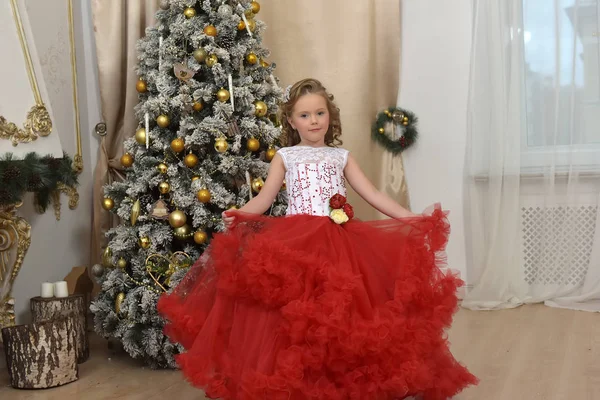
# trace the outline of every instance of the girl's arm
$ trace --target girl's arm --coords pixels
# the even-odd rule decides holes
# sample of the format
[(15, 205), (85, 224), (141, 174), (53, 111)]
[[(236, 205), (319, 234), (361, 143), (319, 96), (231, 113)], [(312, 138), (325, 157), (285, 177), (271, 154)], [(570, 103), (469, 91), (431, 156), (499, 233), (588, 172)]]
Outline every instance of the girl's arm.
[(397, 203), (387, 195), (379, 191), (369, 180), (365, 175), (358, 164), (349, 153), (346, 166), (344, 170), (345, 177), (353, 189), (368, 203), (382, 213), (392, 218), (403, 218), (417, 215), (404, 208)]
[(267, 211), (274, 201), (282, 186), (285, 175), (285, 169), (282, 157), (277, 152), (270, 164), (268, 176), (264, 185), (259, 194), (243, 206), (240, 210), (242, 212), (254, 214), (262, 214)]

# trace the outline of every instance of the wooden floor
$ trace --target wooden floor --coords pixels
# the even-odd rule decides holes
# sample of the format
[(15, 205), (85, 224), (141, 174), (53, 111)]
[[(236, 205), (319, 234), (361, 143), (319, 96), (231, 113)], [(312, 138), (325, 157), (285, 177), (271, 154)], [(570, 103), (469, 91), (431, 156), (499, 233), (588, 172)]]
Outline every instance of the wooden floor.
[[(596, 314), (548, 308), (542, 305), (534, 305), (505, 311), (475, 312), (461, 309), (456, 316), (454, 325), (449, 334), (454, 355), (470, 368), (481, 380), (480, 385), (466, 390), (454, 399), (461, 400), (600, 400), (600, 315)], [(3, 360), (0, 360), (0, 400), (38, 399), (50, 400), (77, 399), (163, 399), (167, 398), (203, 399), (201, 392), (190, 387), (177, 371), (153, 371), (140, 365), (121, 354), (112, 354), (101, 340), (94, 339), (91, 359), (80, 366), (80, 380), (63, 387), (42, 391), (21, 391), (10, 388)]]

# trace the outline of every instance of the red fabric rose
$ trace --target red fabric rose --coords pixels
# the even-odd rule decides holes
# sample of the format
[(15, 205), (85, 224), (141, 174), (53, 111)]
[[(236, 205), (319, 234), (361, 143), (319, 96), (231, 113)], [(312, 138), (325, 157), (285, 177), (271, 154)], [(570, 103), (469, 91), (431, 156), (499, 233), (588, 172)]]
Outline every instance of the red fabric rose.
[(349, 203), (345, 203), (342, 207), (343, 210), (348, 217), (350, 219), (352, 219), (354, 217), (354, 213), (353, 208)]
[(333, 209), (338, 209), (343, 207), (346, 202), (346, 198), (340, 194), (336, 194), (330, 198), (330, 207)]

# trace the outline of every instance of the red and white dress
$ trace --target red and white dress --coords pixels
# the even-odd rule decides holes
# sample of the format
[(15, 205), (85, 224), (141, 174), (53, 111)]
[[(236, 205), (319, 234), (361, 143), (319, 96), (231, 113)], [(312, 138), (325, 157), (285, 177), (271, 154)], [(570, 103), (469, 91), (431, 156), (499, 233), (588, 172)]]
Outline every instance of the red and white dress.
[(238, 214), (236, 226), (226, 233), (215, 235), (210, 247), (194, 265), (177, 288), (159, 300), (158, 310), (168, 321), (164, 331), (174, 341), (182, 344), (187, 350), (176, 359), (189, 382), (204, 389), (209, 398), (288, 400), (313, 399), (401, 399), (417, 395), (426, 400), (440, 400), (449, 398), (477, 380), (467, 369), (456, 361), (449, 350), (445, 332), (457, 307), (456, 289), (463, 283), (457, 277), (441, 272), (449, 230), (446, 214), (437, 206), (428, 215), (407, 219), (364, 222), (353, 219), (339, 226), (329, 218), (329, 199), (336, 194), (346, 194), (343, 172), (348, 156), (347, 150), (329, 147), (316, 148), (297, 146), (279, 150), (286, 168), (286, 181), (289, 198), (288, 215), (277, 218)]

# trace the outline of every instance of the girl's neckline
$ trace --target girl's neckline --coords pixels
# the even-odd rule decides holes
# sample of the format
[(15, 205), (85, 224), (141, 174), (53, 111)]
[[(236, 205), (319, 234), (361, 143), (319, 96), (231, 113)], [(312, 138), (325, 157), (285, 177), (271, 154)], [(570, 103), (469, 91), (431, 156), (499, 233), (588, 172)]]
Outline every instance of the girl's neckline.
[(323, 148), (335, 148), (327, 145), (323, 146), (318, 146), (300, 145), (295, 145), (290, 147), (295, 148), (301, 148), (299, 147), (308, 148), (318, 149)]

